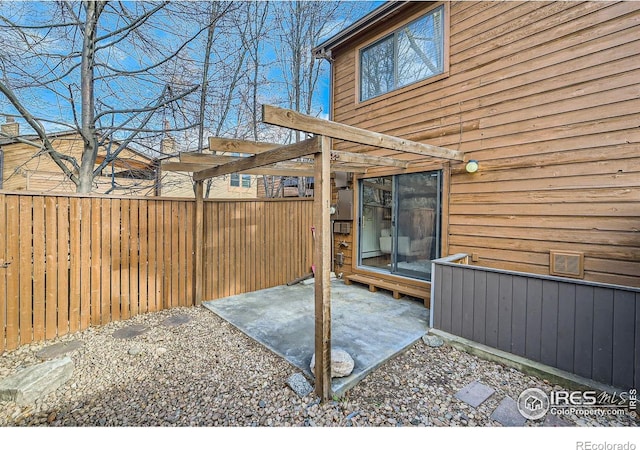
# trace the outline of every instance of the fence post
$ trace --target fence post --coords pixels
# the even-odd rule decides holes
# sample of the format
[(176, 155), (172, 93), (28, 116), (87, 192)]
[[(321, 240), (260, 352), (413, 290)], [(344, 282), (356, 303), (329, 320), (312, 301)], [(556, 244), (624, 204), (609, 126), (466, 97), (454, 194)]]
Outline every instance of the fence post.
[(195, 260), (195, 272), (193, 280), (195, 285), (194, 290), (194, 302), (196, 306), (200, 306), (202, 302), (203, 290), (203, 246), (204, 228), (203, 219), (204, 215), (203, 206), (203, 181), (196, 181), (195, 190), (196, 197), (195, 216), (194, 226), (195, 244), (194, 254)]

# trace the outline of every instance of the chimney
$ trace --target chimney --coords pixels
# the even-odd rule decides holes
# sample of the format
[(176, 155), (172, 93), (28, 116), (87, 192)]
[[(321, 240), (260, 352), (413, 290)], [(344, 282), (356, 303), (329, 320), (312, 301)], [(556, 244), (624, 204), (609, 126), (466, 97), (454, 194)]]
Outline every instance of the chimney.
[(0, 129), (2, 133), (10, 137), (15, 137), (19, 135), (19, 125), (13, 117), (7, 116), (5, 124), (0, 125)]
[(173, 154), (175, 151), (175, 140), (168, 132), (170, 125), (169, 121), (165, 119), (164, 124), (164, 131), (165, 137), (161, 141), (160, 150), (162, 154)]

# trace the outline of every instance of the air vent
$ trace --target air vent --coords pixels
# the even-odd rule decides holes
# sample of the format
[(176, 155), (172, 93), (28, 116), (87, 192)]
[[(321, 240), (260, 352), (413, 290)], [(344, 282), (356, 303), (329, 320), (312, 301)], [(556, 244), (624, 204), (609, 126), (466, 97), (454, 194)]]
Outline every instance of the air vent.
[(582, 252), (564, 251), (558, 251), (550, 250), (550, 274), (552, 275), (577, 278), (584, 278), (584, 255)]

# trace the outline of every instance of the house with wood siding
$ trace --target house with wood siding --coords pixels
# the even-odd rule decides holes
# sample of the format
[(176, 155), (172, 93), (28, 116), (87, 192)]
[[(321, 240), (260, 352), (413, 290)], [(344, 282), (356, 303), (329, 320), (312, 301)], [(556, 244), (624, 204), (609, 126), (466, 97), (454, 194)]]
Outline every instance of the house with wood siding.
[(518, 357), (543, 365), (546, 375), (568, 373), (582, 384), (628, 389), (640, 387), (640, 83), (640, 2), (411, 2), (388, 2), (314, 49), (315, 56), (331, 62), (331, 120), (395, 137), (463, 153), (464, 159), (443, 159), (378, 149), (343, 141), (334, 141), (334, 149), (392, 158), (408, 163), (404, 168), (378, 167), (337, 177), (333, 195), (334, 269), (350, 281), (425, 299), (430, 309), (430, 332), (518, 364)]
[(333, 121), (465, 153), (464, 162), (422, 158), (414, 154), (392, 152), (336, 140), (335, 149), (391, 157), (410, 162), (409, 168), (372, 168), (361, 174), (349, 174), (333, 193), (338, 212), (333, 217), (335, 271), (344, 273), (346, 279), (417, 296), (428, 296), (432, 275), (430, 261), (449, 254), (468, 253), (471, 265), (640, 288), (640, 2), (412, 2), (388, 2), (314, 49), (315, 56), (331, 62), (331, 117)]
[[(20, 134), (19, 122), (9, 121), (1, 126), (4, 137), (0, 137), (0, 189), (11, 191), (46, 192), (70, 193), (76, 191), (76, 186), (62, 171), (48, 154), (37, 145), (39, 138), (35, 135)], [(120, 195), (151, 196), (156, 195), (156, 165), (154, 159), (130, 148), (124, 148), (112, 162), (105, 167), (100, 176), (95, 177), (93, 192)], [(84, 145), (80, 134), (74, 131), (50, 133), (49, 136), (53, 147), (62, 154), (80, 161)], [(96, 164), (102, 164), (108, 150), (107, 145), (101, 147), (96, 159)]]

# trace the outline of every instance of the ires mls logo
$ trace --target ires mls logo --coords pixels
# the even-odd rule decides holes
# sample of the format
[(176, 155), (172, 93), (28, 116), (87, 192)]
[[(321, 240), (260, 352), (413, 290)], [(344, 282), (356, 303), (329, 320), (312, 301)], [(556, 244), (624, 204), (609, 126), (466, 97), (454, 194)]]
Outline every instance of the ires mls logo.
[(518, 410), (523, 417), (532, 420), (536, 420), (545, 416), (549, 409), (550, 405), (549, 398), (545, 392), (537, 388), (529, 388), (522, 392), (518, 398), (517, 405)]
[(596, 406), (598, 393), (594, 391), (586, 391), (582, 392), (578, 391), (553, 391), (550, 395), (550, 400), (552, 405), (557, 407), (570, 406)]
[(615, 415), (622, 415), (629, 411), (635, 411), (637, 407), (637, 392), (634, 388), (626, 392), (614, 393), (592, 391), (568, 391), (564, 390), (552, 391), (549, 395), (537, 388), (530, 388), (523, 391), (518, 398), (517, 407), (521, 415), (527, 419), (534, 420), (540, 419), (548, 413), (559, 416), (566, 415), (596, 416)]

